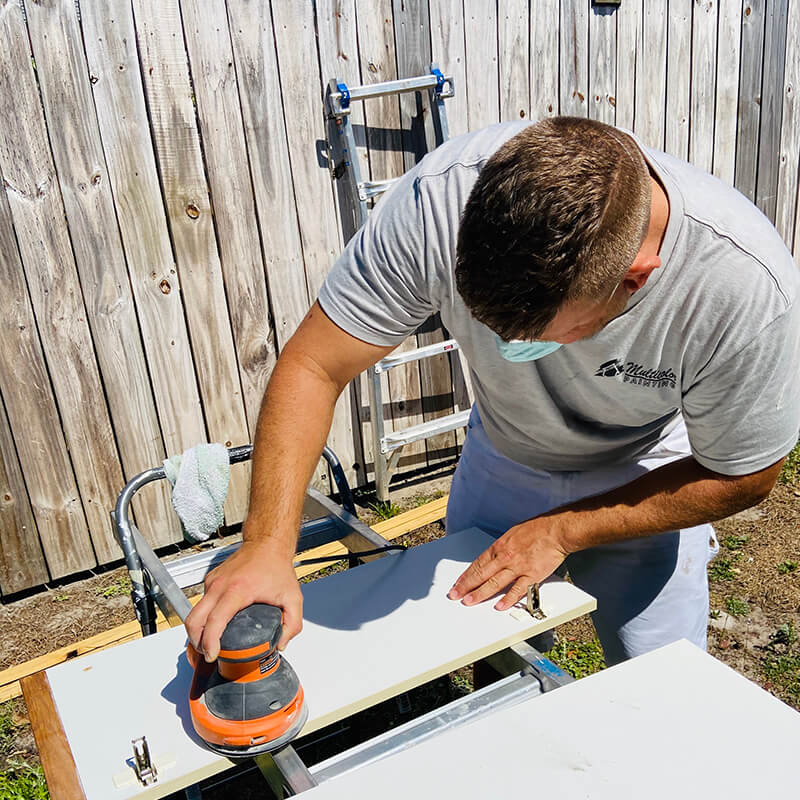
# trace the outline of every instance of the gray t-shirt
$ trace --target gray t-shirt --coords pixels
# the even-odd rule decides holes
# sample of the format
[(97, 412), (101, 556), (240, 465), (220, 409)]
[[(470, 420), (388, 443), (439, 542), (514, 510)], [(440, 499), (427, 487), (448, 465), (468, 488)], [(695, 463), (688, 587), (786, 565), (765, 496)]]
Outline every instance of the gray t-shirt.
[(455, 287), (454, 269), (459, 218), (480, 170), (492, 153), (529, 123), (507, 123), (452, 139), (424, 158), (385, 195), (329, 273), (318, 298), (322, 308), (334, 323), (358, 339), (377, 345), (399, 344), (435, 311), (467, 357), (482, 423), (496, 448), (511, 459), (535, 468), (558, 471), (594, 469), (629, 460), (650, 449), (684, 417), (695, 460), (715, 472), (735, 476), (764, 469), (788, 453), (797, 441), (800, 416), (800, 272), (773, 226), (744, 196), (712, 176), (669, 155), (640, 146), (650, 166), (667, 190), (670, 206), (669, 222), (660, 251), (662, 265), (632, 297), (623, 313), (592, 338), (569, 344), (535, 362), (511, 363), (499, 354), (493, 332), (472, 318)]

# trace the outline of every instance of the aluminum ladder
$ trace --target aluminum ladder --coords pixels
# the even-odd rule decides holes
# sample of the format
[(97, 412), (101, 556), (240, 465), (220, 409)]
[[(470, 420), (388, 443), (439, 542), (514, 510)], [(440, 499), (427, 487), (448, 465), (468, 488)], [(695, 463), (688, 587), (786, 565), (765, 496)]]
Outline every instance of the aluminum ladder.
[[(350, 121), (351, 104), (356, 101), (425, 90), (429, 91), (431, 113), (437, 147), (449, 138), (444, 99), (454, 96), (453, 78), (444, 75), (434, 62), (430, 74), (361, 86), (349, 86), (338, 78), (331, 79), (326, 96), (326, 104), (329, 123), (330, 168), (333, 179), (342, 182), (339, 186), (344, 218), (350, 212), (352, 225), (347, 240), (367, 220), (369, 204), (392, 186), (399, 178), (379, 180), (364, 180), (361, 175), (353, 127)], [(463, 410), (407, 428), (386, 434), (381, 374), (403, 364), (459, 350), (457, 342), (452, 339), (387, 356), (368, 369), (370, 419), (373, 436), (376, 495), (379, 501), (387, 501), (389, 497), (389, 483), (399, 461), (401, 449), (405, 445), (466, 426), (471, 409)]]

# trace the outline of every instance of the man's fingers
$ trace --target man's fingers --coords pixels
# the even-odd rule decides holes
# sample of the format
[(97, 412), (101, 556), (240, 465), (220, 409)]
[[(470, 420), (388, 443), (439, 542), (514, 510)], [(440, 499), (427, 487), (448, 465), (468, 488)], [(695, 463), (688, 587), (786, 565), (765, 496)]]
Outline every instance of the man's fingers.
[(228, 623), (237, 612), (248, 605), (247, 601), (242, 601), (239, 596), (229, 592), (222, 596), (216, 603), (208, 615), (204, 626), (200, 643), (200, 652), (205, 654), (206, 661), (210, 662), (215, 660), (219, 653), (221, 635)]
[(282, 635), (278, 645), (278, 650), (283, 650), (291, 639), (299, 633), (302, 629), (302, 596), (299, 603), (287, 603), (283, 610), (283, 626)]
[(509, 568), (504, 568), (492, 575), (485, 581), (476, 588), (472, 590), (463, 598), (462, 602), (466, 605), (474, 605), (483, 601), (495, 595), (507, 586), (515, 577), (513, 572)]
[(534, 582), (529, 576), (522, 576), (516, 580), (509, 590), (494, 607), (497, 611), (503, 611), (510, 608), (522, 599), (527, 593), (528, 587)]
[(448, 597), (453, 600), (458, 600), (463, 598), (474, 589), (490, 578), (493, 573), (500, 569), (496, 558), (494, 545), (477, 557), (472, 563), (458, 578), (448, 593)]

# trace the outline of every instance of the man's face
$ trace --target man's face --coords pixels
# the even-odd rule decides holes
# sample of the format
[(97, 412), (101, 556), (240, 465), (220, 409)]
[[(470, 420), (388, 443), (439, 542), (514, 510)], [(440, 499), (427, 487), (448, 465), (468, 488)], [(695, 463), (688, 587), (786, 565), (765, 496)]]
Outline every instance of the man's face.
[(556, 342), (562, 344), (567, 344), (580, 340), (590, 338), (596, 334), (625, 309), (630, 293), (623, 282), (606, 301), (577, 300), (563, 306), (537, 339)]

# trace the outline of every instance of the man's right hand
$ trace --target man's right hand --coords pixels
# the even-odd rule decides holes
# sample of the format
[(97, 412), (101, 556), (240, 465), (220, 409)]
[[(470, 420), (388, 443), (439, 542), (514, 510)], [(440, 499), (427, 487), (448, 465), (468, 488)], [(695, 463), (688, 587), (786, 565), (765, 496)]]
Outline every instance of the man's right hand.
[(277, 648), (281, 650), (302, 628), (302, 609), (303, 597), (292, 564), (292, 553), (287, 557), (286, 550), (268, 542), (246, 542), (222, 564), (205, 577), (205, 594), (184, 621), (192, 646), (210, 662), (217, 658), (220, 647), (220, 638), (229, 621), (238, 611), (255, 603), (267, 603), (283, 609), (283, 633)]

